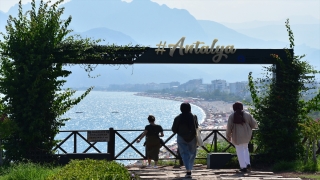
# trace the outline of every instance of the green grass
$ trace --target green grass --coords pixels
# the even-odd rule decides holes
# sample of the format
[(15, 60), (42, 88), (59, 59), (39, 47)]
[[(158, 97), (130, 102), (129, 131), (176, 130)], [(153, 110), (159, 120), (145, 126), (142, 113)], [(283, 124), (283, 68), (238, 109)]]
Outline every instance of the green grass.
[(0, 166), (0, 180), (45, 180), (68, 179), (75, 179), (79, 180), (84, 179), (107, 180), (121, 179), (123, 180), (140, 179), (136, 174), (130, 174), (128, 170), (123, 165), (113, 161), (112, 161), (86, 159), (84, 160), (72, 160), (70, 163), (63, 167), (59, 166), (42, 165), (31, 163), (24, 163), (12, 164), (9, 166)]
[(318, 180), (320, 179), (320, 175), (318, 174), (309, 174), (307, 175), (298, 175), (299, 178), (309, 179), (313, 179)]
[(301, 160), (293, 161), (283, 161), (275, 163), (272, 167), (272, 170), (276, 172), (281, 171), (301, 172), (312, 172), (310, 173), (318, 172), (320, 169), (320, 157), (318, 157), (317, 160), (317, 164), (310, 160), (305, 163)]
[(112, 180), (117, 179), (126, 180), (130, 180), (131, 176), (129, 172), (124, 166), (124, 165), (118, 163), (114, 161), (98, 160), (88, 159), (84, 159), (86, 160), (72, 160), (57, 173), (49, 177), (48, 180), (63, 179), (81, 179)]
[(9, 166), (1, 166), (0, 171), (0, 180), (31, 180), (29, 179), (36, 180), (42, 180), (46, 179), (50, 175), (54, 174), (60, 170), (60, 167), (55, 167), (47, 165), (42, 165), (31, 163), (20, 163), (18, 164), (13, 164)]

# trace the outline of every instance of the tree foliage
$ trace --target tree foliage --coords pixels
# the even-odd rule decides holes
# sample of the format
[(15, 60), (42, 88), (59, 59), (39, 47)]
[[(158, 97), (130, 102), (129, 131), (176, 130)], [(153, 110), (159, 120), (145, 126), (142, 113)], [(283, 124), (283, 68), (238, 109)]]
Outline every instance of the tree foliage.
[[(35, 0), (31, 1), (32, 9), (24, 13), (22, 7), (21, 0), (19, 1), (19, 12), (17, 17), (9, 16), (8, 23), (6, 27), (6, 33), (1, 33), (4, 40), (0, 42), (0, 56), (1, 60), (0, 71), (0, 93), (4, 95), (1, 99), (2, 108), (0, 113), (8, 115), (7, 117), (15, 127), (11, 132), (6, 134), (4, 144), (6, 162), (29, 160), (42, 162), (47, 160), (51, 161), (52, 149), (58, 142), (54, 139), (60, 128), (69, 119), (63, 119), (61, 116), (72, 107), (78, 103), (90, 92), (92, 88), (90, 88), (83, 94), (79, 97), (73, 97), (75, 91), (70, 89), (62, 89), (65, 82), (64, 78), (71, 74), (71, 72), (63, 69), (63, 62), (76, 61), (84, 57), (96, 42), (89, 39), (82, 39), (76, 36), (67, 36), (72, 31), (68, 29), (71, 20), (71, 16), (65, 20), (61, 20), (60, 17), (64, 12), (64, 8), (57, 7), (64, 1), (60, 0), (51, 5), (47, 2), (40, 1), (38, 9), (36, 6)], [(92, 56), (98, 56), (93, 53), (89, 54)]]
[[(309, 151), (313, 152), (311, 153), (310, 154), (312, 154), (312, 159), (314, 163), (317, 163), (316, 153), (316, 149), (315, 148), (319, 139), (320, 135), (320, 121), (319, 123), (320, 118), (315, 120), (310, 117), (308, 117), (306, 121), (302, 123), (298, 124), (301, 126), (302, 132), (302, 133), (307, 141), (306, 143), (305, 158), (304, 163), (307, 163), (309, 157)], [(312, 146), (310, 149), (310, 145), (312, 145)]]
[[(259, 143), (260, 153), (266, 153), (269, 161), (294, 160), (300, 157), (303, 152), (301, 127), (298, 123), (303, 123), (307, 118), (310, 112), (320, 110), (319, 102), (320, 98), (320, 91), (311, 99), (307, 101), (303, 99), (304, 94), (313, 88), (316, 88), (315, 83), (315, 74), (320, 73), (306, 62), (302, 60), (304, 56), (296, 56), (287, 49), (283, 49), (286, 51), (287, 57), (282, 59), (276, 54), (270, 54), (275, 59), (276, 63), (274, 66), (268, 67), (264, 67), (266, 72), (265, 77), (254, 81), (250, 72), (248, 76), (253, 108), (250, 110), (259, 123), (259, 130), (257, 134), (257, 138)], [(294, 37), (289, 24), (289, 20), (286, 21), (286, 26), (289, 36), (290, 48), (294, 50)], [(272, 76), (276, 73), (276, 77)]]

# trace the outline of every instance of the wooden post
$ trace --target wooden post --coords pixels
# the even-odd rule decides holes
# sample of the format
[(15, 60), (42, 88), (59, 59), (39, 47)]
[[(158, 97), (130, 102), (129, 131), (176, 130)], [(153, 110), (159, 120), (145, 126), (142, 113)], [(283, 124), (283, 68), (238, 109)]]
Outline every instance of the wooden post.
[(115, 132), (113, 128), (109, 128), (109, 134), (110, 132), (109, 136), (110, 134), (109, 138), (110, 138), (108, 142), (107, 154), (108, 153), (109, 153), (113, 161), (115, 158)]
[(74, 149), (73, 153), (77, 153), (77, 138), (76, 135), (77, 137), (77, 132), (75, 131), (73, 131), (74, 139)]
[(215, 131), (214, 134), (214, 152), (217, 152), (218, 151), (217, 144), (217, 131)]

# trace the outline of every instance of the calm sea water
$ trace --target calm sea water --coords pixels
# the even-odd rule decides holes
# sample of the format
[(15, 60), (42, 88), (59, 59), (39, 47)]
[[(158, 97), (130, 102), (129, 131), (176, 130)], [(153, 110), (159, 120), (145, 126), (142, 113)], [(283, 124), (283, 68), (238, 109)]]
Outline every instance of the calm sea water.
[[(163, 128), (170, 130), (171, 128), (174, 117), (180, 113), (180, 106), (181, 102), (147, 97), (135, 96), (133, 92), (114, 92), (92, 91), (87, 97), (62, 116), (70, 118), (60, 130), (107, 130), (112, 127), (116, 130), (143, 130), (146, 125), (149, 124), (147, 118), (150, 113), (156, 117), (156, 124), (160, 124)], [(136, 131), (130, 132), (120, 131), (119, 133), (131, 143), (142, 131)], [(130, 146), (126, 151), (119, 156), (119, 158), (141, 158)], [(127, 146), (127, 143), (116, 135), (116, 155)], [(78, 137), (77, 140), (77, 152), (80, 153), (89, 147), (85, 141)], [(192, 105), (192, 112), (197, 115), (200, 121), (204, 121), (205, 115), (201, 108)], [(73, 153), (73, 136), (62, 146), (69, 153)], [(95, 145), (102, 152), (107, 152), (107, 142), (100, 142)], [(144, 154), (144, 150), (143, 141), (138, 144), (134, 142), (134, 146)], [(61, 133), (57, 135), (56, 139), (62, 139), (68, 135), (68, 133)], [(164, 131), (165, 139), (171, 135), (171, 131)], [(80, 96), (84, 91), (77, 91), (75, 95)], [(126, 164), (133, 163), (129, 161), (120, 161), (121, 163)], [(96, 151), (91, 148), (88, 152), (96, 153)], [(86, 138), (86, 133), (80, 133)], [(175, 139), (175, 136), (171, 142), (172, 144)], [(64, 152), (58, 151), (59, 154)]]

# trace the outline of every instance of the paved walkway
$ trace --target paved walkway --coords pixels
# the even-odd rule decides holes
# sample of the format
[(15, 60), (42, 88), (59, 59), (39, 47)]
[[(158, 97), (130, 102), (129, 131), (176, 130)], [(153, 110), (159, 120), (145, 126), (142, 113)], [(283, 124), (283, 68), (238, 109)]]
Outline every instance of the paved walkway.
[(272, 172), (260, 171), (256, 171), (252, 170), (251, 172), (247, 173), (240, 173), (235, 169), (207, 169), (207, 166), (201, 165), (195, 165), (192, 174), (192, 178), (185, 178), (186, 171), (184, 166), (180, 167), (166, 166), (160, 166), (157, 168), (147, 168), (144, 166), (135, 166), (127, 167), (130, 172), (138, 174), (142, 180), (171, 180), (169, 179), (178, 180), (184, 180), (182, 179), (188, 180), (192, 179), (193, 180), (302, 180), (299, 178), (286, 178), (276, 175)]

